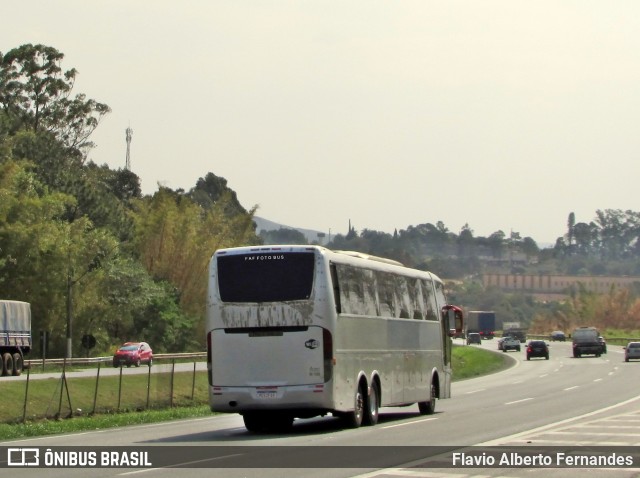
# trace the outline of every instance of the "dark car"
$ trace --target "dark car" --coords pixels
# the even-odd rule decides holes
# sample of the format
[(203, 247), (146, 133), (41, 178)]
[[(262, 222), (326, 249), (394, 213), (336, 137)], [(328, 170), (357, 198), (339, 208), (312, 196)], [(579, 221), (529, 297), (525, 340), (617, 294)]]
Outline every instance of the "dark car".
[(602, 353), (605, 354), (607, 353), (607, 346), (606, 341), (603, 336), (599, 336), (598, 339), (598, 340), (601, 345), (602, 349)]
[(539, 340), (531, 340), (527, 346), (526, 353), (526, 357), (528, 361), (533, 357), (544, 357), (547, 361), (549, 358), (549, 350), (548, 346), (545, 341)]
[(574, 358), (579, 358), (585, 355), (594, 355), (599, 358), (603, 352), (602, 344), (599, 339), (600, 335), (595, 327), (582, 326), (574, 330), (572, 334), (572, 338), (573, 354)]
[(481, 344), (481, 337), (479, 333), (470, 333), (468, 334), (467, 335), (467, 342), (466, 340), (467, 345), (474, 344)]
[(151, 348), (147, 342), (127, 342), (120, 347), (115, 353), (113, 357), (113, 366), (118, 367), (124, 365), (128, 367), (132, 365), (139, 367), (143, 362), (151, 366), (153, 361), (153, 353)]
[(551, 335), (551, 340), (554, 341), (566, 341), (566, 337), (564, 332), (560, 331), (553, 331)]

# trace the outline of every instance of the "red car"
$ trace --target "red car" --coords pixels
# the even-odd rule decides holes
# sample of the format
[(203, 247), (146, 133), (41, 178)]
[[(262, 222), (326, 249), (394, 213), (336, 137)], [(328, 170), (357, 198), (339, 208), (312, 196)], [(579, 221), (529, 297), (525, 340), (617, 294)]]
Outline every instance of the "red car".
[(153, 361), (153, 353), (151, 348), (147, 342), (125, 342), (116, 352), (113, 357), (113, 366), (118, 367), (124, 365), (128, 367), (132, 365), (139, 367), (141, 363), (145, 363), (151, 366)]

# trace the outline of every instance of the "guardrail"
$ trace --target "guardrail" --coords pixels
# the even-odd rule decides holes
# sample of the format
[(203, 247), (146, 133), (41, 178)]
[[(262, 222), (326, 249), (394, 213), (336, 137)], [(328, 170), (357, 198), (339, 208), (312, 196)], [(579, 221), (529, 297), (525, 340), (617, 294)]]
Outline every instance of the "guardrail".
[[(31, 366), (43, 366), (47, 364), (51, 365), (55, 364), (78, 365), (85, 365), (110, 362), (113, 360), (113, 356), (106, 356), (102, 357), (94, 357), (62, 358), (33, 359), (25, 360), (25, 365)], [(185, 359), (206, 358), (206, 352), (194, 352), (192, 353), (176, 353), (154, 354), (153, 361), (160, 360)]]
[[(630, 342), (636, 341), (640, 341), (640, 338), (613, 337), (604, 337), (608, 345), (613, 345), (626, 346)], [(527, 339), (544, 340), (552, 341), (550, 335), (531, 334), (527, 334)], [(571, 337), (567, 334), (565, 341), (571, 342)]]

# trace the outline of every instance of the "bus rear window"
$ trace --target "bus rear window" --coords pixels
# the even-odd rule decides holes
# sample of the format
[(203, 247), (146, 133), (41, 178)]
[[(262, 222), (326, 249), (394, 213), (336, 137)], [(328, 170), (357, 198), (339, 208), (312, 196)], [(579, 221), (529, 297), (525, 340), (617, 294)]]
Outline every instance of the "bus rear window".
[(235, 255), (221, 256), (217, 257), (218, 285), (222, 302), (275, 302), (301, 300), (309, 299), (312, 290), (314, 271), (314, 252), (294, 252), (292, 253), (254, 253), (243, 255)]

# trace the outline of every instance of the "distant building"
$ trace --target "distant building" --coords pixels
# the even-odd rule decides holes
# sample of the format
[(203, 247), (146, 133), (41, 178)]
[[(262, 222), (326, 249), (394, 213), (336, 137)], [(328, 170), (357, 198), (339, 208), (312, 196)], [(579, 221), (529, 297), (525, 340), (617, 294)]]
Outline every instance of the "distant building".
[(577, 290), (581, 286), (588, 291), (599, 293), (607, 293), (612, 287), (618, 289), (623, 288), (640, 287), (640, 277), (626, 276), (580, 276), (556, 275), (511, 274), (483, 273), (483, 283), (485, 287), (493, 286), (505, 290), (515, 290), (537, 294), (551, 294), (566, 295), (572, 290)]

